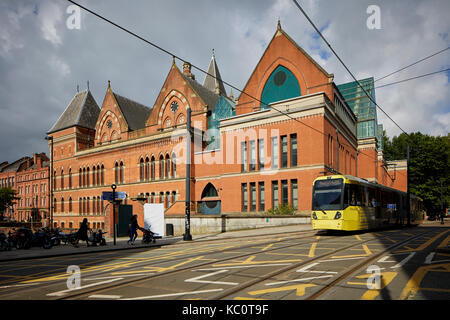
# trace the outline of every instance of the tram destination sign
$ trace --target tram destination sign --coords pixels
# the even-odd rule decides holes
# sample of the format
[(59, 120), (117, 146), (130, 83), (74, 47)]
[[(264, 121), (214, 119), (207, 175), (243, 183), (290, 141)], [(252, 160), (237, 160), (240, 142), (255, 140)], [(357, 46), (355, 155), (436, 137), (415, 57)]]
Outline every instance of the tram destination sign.
[(343, 180), (341, 179), (329, 179), (325, 180), (317, 180), (315, 183), (315, 187), (318, 188), (324, 188), (337, 186), (341, 186)]

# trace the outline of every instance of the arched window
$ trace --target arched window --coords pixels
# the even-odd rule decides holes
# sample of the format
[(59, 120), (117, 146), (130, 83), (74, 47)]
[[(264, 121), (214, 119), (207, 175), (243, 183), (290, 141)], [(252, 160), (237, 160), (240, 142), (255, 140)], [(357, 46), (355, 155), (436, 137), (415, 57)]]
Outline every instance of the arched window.
[(64, 171), (65, 170), (61, 169), (61, 189), (64, 189)]
[(105, 171), (104, 166), (102, 163), (101, 170), (101, 184), (103, 185), (105, 184), (104, 175), (104, 169)]
[(53, 207), (55, 214), (57, 211), (57, 200), (55, 197), (53, 203)]
[(117, 161), (115, 164), (115, 183), (119, 183), (119, 165)]
[(89, 175), (90, 177), (90, 171), (89, 166), (86, 170), (86, 186), (88, 186), (89, 188), (90, 184), (90, 180)]
[(145, 162), (145, 180), (150, 180), (151, 173), (150, 172), (150, 161), (148, 157), (146, 157)]
[(97, 165), (96, 174), (97, 172), (97, 180), (96, 178), (97, 182), (97, 185), (101, 185), (100, 174), (100, 167), (101, 166)]
[(162, 179), (164, 179), (164, 158), (162, 154), (159, 159), (159, 166), (160, 174), (159, 178)]
[[(56, 190), (57, 188), (57, 181), (56, 174), (56, 170), (54, 171), (53, 180), (53, 189)], [(11, 185), (10, 183), (9, 185)]]
[(176, 157), (175, 153), (172, 153), (171, 170), (171, 176), (172, 178), (176, 178)]
[(144, 181), (145, 179), (146, 173), (145, 171), (146, 167), (144, 163), (144, 159), (142, 158), (141, 157), (139, 166), (140, 174), (140, 181)]
[(296, 97), (301, 96), (301, 92), (300, 87), (298, 81), (294, 75), (290, 70), (283, 66), (279, 65), (272, 73), (269, 77), (265, 85), (261, 96), (261, 100), (263, 104), (260, 109), (265, 109), (269, 108), (268, 104), (274, 102)]
[(62, 196), (61, 201), (61, 213), (64, 213), (64, 208), (65, 210), (64, 205), (64, 199)]
[(93, 166), (92, 173), (92, 185), (95, 185), (93, 186), (97, 185), (96, 174), (96, 168), (97, 167)]
[(82, 186), (86, 186), (86, 170), (87, 169), (83, 168), (82, 182)]
[(70, 167), (69, 169), (69, 173), (68, 180), (69, 188), (72, 188), (72, 171)]
[(208, 183), (204, 189), (202, 193), (201, 198), (210, 197), (217, 197), (218, 195), (216, 188), (210, 183)]
[(151, 180), (155, 180), (156, 175), (155, 170), (156, 169), (155, 166), (155, 159), (153, 155), (151, 158)]
[(90, 197), (87, 197), (86, 206), (87, 207), (86, 210), (87, 208), (86, 213), (89, 214), (90, 212)]
[(69, 197), (69, 209), (68, 207), (70, 213), (71, 211), (72, 213), (72, 199), (73, 198)]
[(80, 168), (79, 171), (79, 187), (83, 186), (82, 185), (82, 168)]
[(79, 209), (78, 207), (78, 210), (80, 215), (84, 214), (83, 213), (82, 208), (83, 210), (82, 203), (82, 199), (80, 196), (78, 204)]
[(166, 156), (165, 164), (165, 168), (164, 175), (166, 179), (171, 177), (170, 172), (170, 158), (168, 154)]
[(123, 183), (124, 181), (124, 166), (123, 162), (120, 162), (120, 173), (119, 178), (120, 183)]

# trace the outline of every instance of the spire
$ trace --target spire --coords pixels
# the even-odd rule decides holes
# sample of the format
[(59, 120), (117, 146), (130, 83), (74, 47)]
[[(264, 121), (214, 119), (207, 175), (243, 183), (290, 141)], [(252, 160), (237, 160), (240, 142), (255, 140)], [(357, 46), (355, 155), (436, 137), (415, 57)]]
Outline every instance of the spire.
[(277, 29), (280, 30), (281, 30), (281, 27), (280, 18), (278, 18)]
[[(212, 55), (210, 63), (208, 69), (208, 73), (205, 78), (203, 85), (205, 87), (211, 91), (213, 92), (217, 92), (220, 94), (222, 94), (226, 96), (226, 91), (218, 68), (216, 63), (215, 56), (215, 52), (213, 48), (212, 50)], [(217, 87), (217, 91), (216, 90)]]

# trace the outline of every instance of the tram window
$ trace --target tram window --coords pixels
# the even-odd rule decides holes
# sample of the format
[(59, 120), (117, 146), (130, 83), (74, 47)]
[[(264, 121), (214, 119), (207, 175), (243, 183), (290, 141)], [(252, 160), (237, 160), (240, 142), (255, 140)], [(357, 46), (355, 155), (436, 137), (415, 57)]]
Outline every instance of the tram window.
[(375, 207), (377, 206), (376, 191), (374, 188), (368, 188), (368, 199), (369, 201), (368, 206), (371, 207)]
[(362, 186), (354, 184), (347, 184), (345, 185), (344, 204), (346, 206), (360, 206), (363, 204), (363, 200), (364, 190)]

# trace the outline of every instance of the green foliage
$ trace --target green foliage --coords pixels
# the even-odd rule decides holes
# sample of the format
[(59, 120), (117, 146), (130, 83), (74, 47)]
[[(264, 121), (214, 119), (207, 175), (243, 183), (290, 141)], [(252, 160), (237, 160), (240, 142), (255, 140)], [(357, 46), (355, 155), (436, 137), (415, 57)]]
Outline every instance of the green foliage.
[(14, 201), (19, 199), (21, 199), (15, 195), (17, 195), (17, 191), (12, 189), (11, 187), (3, 187), (5, 188), (0, 188), (0, 214), (4, 215), (3, 214), (3, 213), (8, 207), (12, 205)]
[(270, 215), (294, 215), (296, 210), (295, 209), (292, 205), (288, 204), (285, 205), (277, 207), (279, 208), (274, 209), (272, 208), (267, 211), (267, 214)]
[(403, 133), (397, 137), (393, 137), (392, 141), (385, 139), (384, 152), (386, 160), (395, 160), (406, 159), (406, 147), (409, 142), (410, 149), (410, 191), (424, 200), (424, 204), (428, 214), (433, 215), (440, 213), (441, 201), (441, 179), (443, 184), (442, 191), (443, 195), (444, 211), (450, 202), (450, 195), (448, 186), (450, 182), (450, 134), (446, 136), (436, 136), (425, 135), (418, 132), (407, 135)]

